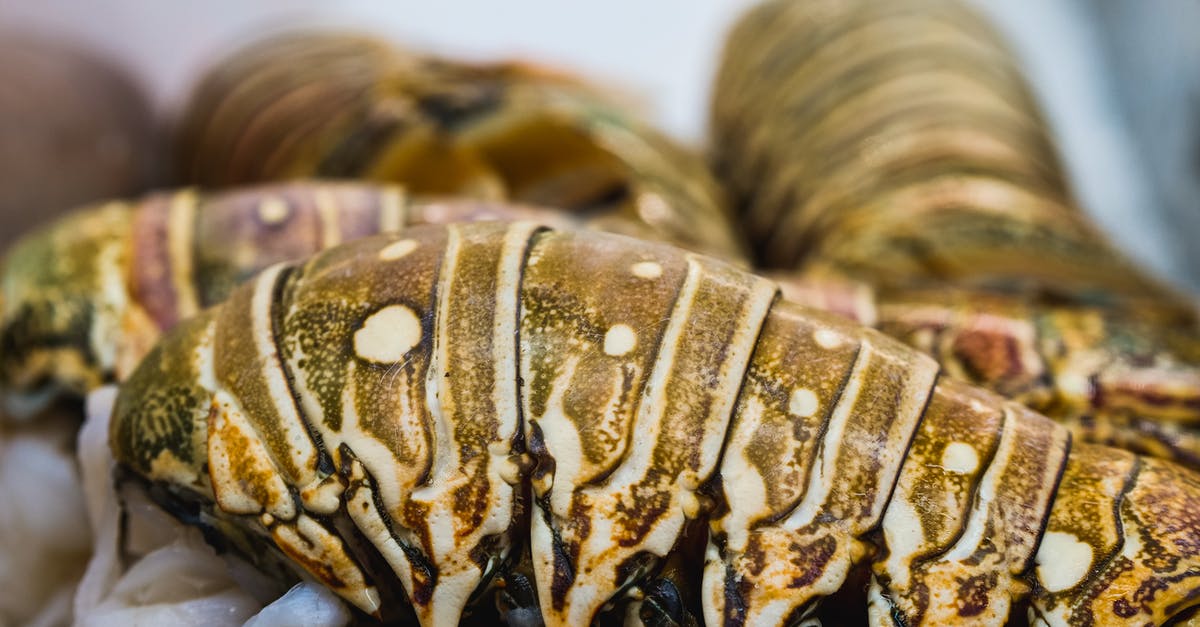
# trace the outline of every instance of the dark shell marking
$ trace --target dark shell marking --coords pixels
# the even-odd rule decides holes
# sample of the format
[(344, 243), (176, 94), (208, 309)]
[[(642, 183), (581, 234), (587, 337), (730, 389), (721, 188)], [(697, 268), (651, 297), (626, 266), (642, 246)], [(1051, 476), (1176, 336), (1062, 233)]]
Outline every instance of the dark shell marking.
[(1048, 624), (1163, 622), (1192, 608), (1200, 574), (1194, 519), (1200, 508), (1200, 478), (1174, 465), (1090, 445), (1073, 454), (1065, 429), (1009, 401), (939, 377), (934, 361), (876, 332), (776, 299), (775, 284), (706, 257), (609, 234), (541, 230), (528, 223), (484, 223), (420, 228), (335, 248), (298, 265), (277, 265), (236, 291), (228, 302), (171, 332), (122, 386), (113, 418), (113, 449), (123, 465), (145, 478), (160, 498), (199, 502), (214, 525), (270, 545), (365, 612), (388, 620), (414, 613), (425, 624), (453, 624), (499, 603), (502, 613), (539, 611), (548, 624), (584, 624), (597, 618), (662, 617), (713, 624), (775, 624), (819, 618), (821, 601), (870, 571), (868, 610), (874, 625), (932, 624), (954, 620), (1002, 623), (1019, 607)]
[(23, 239), (5, 258), (0, 315), (0, 384), (9, 400), (43, 396), (42, 391), (77, 395), (127, 374), (166, 328), (226, 298), (233, 288), (274, 263), (301, 259), (331, 246), (382, 232), (394, 232), (411, 225), (469, 220), (532, 219), (556, 225), (570, 221), (547, 211), (515, 205), (466, 200), (412, 199), (399, 186), (358, 183), (293, 182), (208, 194), (188, 190), (152, 195), (135, 202), (112, 202), (102, 206), (84, 208)]

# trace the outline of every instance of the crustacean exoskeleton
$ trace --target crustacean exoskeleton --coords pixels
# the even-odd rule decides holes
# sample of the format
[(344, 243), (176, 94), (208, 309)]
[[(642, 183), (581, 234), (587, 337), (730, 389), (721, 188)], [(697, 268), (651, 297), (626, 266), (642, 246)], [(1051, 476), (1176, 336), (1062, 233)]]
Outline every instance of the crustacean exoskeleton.
[(304, 177), (353, 178), (404, 184), (414, 195), (449, 194), (551, 207), (570, 213), (589, 227), (663, 241), (724, 258), (744, 258), (744, 245), (724, 203), (724, 195), (701, 157), (656, 130), (603, 91), (563, 73), (523, 63), (470, 64), (414, 53), (377, 39), (345, 33), (296, 33), (251, 44), (215, 66), (198, 84), (181, 122), (178, 149), (182, 177), (192, 183), (212, 187)]
[(168, 509), (280, 573), (288, 565), (328, 585), (368, 615), (391, 620), (414, 613), (424, 625), (540, 616), (549, 624), (582, 624), (606, 616), (662, 624), (779, 624), (823, 617), (820, 601), (869, 575), (864, 607), (874, 625), (938, 624), (953, 619), (1001, 624), (1015, 615), (1050, 624), (1159, 624), (1191, 615), (1200, 579), (1200, 476), (1172, 463), (1072, 441), (1064, 428), (1016, 404), (944, 377), (932, 359), (879, 333), (778, 299), (775, 284), (712, 258), (602, 232), (546, 231), (530, 223), (492, 223), (416, 228), (331, 249), (299, 264), (277, 264), (165, 337), (121, 387), (110, 432), (116, 458)]
[(1015, 59), (988, 25), (957, 0), (819, 0), (796, 2), (774, 0), (753, 8), (731, 32), (713, 94), (714, 165), (729, 188), (761, 265), (798, 273), (783, 280), (805, 286), (794, 298), (814, 297), (814, 305), (830, 301), (812, 286), (848, 282), (862, 286), (832, 294), (868, 293), (876, 320), (864, 321), (933, 355), (949, 373), (1023, 402), (1071, 427), (1075, 437), (1196, 464), (1200, 453), (1200, 334), (1196, 303), (1151, 277), (1116, 250), (1072, 200), (1057, 155)]

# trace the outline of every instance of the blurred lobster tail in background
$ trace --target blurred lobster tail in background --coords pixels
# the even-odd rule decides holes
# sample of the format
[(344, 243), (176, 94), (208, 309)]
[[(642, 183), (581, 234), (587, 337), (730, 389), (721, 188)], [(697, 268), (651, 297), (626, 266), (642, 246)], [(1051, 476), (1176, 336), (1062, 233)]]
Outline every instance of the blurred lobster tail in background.
[(665, 241), (728, 259), (744, 259), (744, 250), (719, 189), (702, 160), (644, 124), (594, 88), (566, 75), (519, 63), (469, 65), (415, 54), (367, 37), (330, 33), (293, 35), (267, 40), (235, 53), (201, 81), (186, 112), (178, 142), (178, 157), (185, 180), (210, 186), (301, 177), (347, 177), (403, 183), (415, 194), (453, 194), (555, 207), (574, 213), (590, 227)]
[(1016, 62), (995, 33), (958, 0), (903, 0), (896, 2), (817, 0), (809, 2), (771, 1), (752, 10), (733, 30), (716, 83), (712, 125), (717, 169), (728, 183), (763, 266), (774, 268), (829, 266), (877, 286), (902, 287), (946, 283), (1047, 295), (1100, 305), (1130, 299), (1149, 301), (1194, 322), (1196, 305), (1136, 268), (1112, 246), (1071, 199), (1056, 152)]
[(752, 10), (733, 30), (716, 83), (713, 116), (715, 167), (728, 185), (762, 266), (799, 274), (783, 281), (798, 301), (850, 315), (933, 355), (950, 374), (1019, 400), (1072, 426), (1075, 436), (1196, 465), (1200, 460), (1200, 346), (1195, 302), (1142, 272), (1108, 242), (1071, 198), (1049, 134), (1012, 55), (980, 18), (956, 0), (902, 0), (898, 2), (816, 0), (809, 2), (767, 2)]
[(1078, 438), (1172, 460), (1200, 469), (1200, 338), (1188, 328), (1173, 325), (1157, 316), (1163, 312), (1152, 308), (1141, 311), (1075, 304), (1049, 305), (1027, 295), (961, 288), (878, 289), (840, 274), (811, 271), (803, 273), (772, 272), (768, 274), (779, 282), (783, 296), (795, 302), (837, 314), (890, 335), (934, 357), (948, 375), (1001, 394), (1067, 424)]

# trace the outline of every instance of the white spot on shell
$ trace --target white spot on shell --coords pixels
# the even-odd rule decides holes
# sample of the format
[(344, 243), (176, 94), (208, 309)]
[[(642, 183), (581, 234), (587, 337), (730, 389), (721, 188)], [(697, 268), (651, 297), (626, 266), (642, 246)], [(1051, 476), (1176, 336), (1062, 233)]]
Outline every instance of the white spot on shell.
[(1044, 588), (1052, 593), (1061, 591), (1075, 586), (1086, 576), (1092, 566), (1093, 552), (1091, 546), (1081, 541), (1073, 534), (1057, 531), (1047, 531), (1042, 540), (1037, 557), (1037, 575)]
[(505, 458), (499, 461), (498, 473), (502, 480), (511, 485), (517, 485), (521, 482), (523, 474), (521, 468), (522, 456), (514, 455)]
[(619, 356), (624, 355), (631, 351), (636, 345), (637, 337), (633, 329), (627, 325), (623, 324), (615, 324), (607, 332), (604, 339), (604, 352), (611, 356)]
[(631, 271), (636, 277), (646, 279), (655, 279), (660, 277), (663, 272), (663, 268), (659, 263), (651, 261), (644, 261), (636, 263), (631, 266)]
[(974, 448), (968, 444), (956, 441), (948, 444), (943, 452), (941, 465), (946, 471), (961, 474), (968, 474), (973, 472), (978, 468), (979, 458)]
[(814, 341), (821, 347), (827, 349), (832, 349), (841, 345), (842, 339), (835, 331), (828, 329), (818, 329), (814, 334)]
[(379, 310), (366, 319), (362, 326), (354, 335), (354, 349), (357, 356), (364, 360), (384, 364), (389, 364), (401, 361), (407, 352), (420, 342), (422, 334), (421, 321), (412, 310), (402, 305), (390, 305)]
[(260, 219), (264, 224), (271, 225), (278, 224), (286, 220), (290, 212), (288, 205), (280, 199), (275, 197), (269, 197), (260, 202), (257, 208), (258, 215)]
[(403, 257), (415, 250), (418, 246), (418, 241), (411, 239), (402, 239), (388, 245), (381, 249), (378, 256), (382, 261), (392, 261)]
[(790, 396), (788, 409), (791, 414), (801, 417), (809, 417), (816, 413), (819, 407), (819, 400), (814, 392), (805, 388), (796, 388)]

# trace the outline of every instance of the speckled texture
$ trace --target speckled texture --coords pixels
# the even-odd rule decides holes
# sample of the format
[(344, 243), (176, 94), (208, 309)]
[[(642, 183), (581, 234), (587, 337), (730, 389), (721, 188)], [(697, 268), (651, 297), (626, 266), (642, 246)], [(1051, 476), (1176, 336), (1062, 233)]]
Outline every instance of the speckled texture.
[(4, 258), (0, 306), (0, 383), (12, 414), (31, 413), (57, 393), (79, 397), (101, 383), (121, 379), (150, 348), (163, 330), (228, 296), (234, 287), (272, 264), (302, 258), (330, 246), (380, 232), (395, 231), (414, 224), (531, 218), (550, 224), (569, 224), (572, 219), (530, 207), (459, 199), (411, 199), (403, 188), (384, 184), (316, 182), (295, 182), (257, 186), (211, 194), (188, 190), (150, 195), (138, 201), (115, 201), (78, 210), (21, 240)]
[[(551, 625), (621, 617), (653, 623), (768, 624), (823, 618), (821, 601), (864, 580), (869, 594), (856, 600), (875, 625), (912, 625), (954, 620), (1000, 624), (1026, 607), (1047, 621), (1066, 613), (1102, 624), (1159, 622), (1190, 612), (1200, 566), (1192, 541), (1200, 478), (1180, 466), (1087, 445), (1074, 457), (1066, 429), (1011, 402), (940, 377), (935, 361), (876, 332), (776, 299), (774, 285), (718, 261), (657, 244), (597, 233), (541, 230), (528, 222), (420, 227), (337, 247), (300, 264), (276, 265), (233, 293), (231, 300), (169, 334), (122, 386), (111, 427), (115, 455), (162, 503), (257, 558), (269, 570), (289, 561), (371, 616), (440, 625), (541, 615)], [(1115, 553), (1124, 561), (1095, 569), (1092, 557)], [(1120, 515), (1121, 526), (1087, 522), (1096, 517)]]

